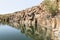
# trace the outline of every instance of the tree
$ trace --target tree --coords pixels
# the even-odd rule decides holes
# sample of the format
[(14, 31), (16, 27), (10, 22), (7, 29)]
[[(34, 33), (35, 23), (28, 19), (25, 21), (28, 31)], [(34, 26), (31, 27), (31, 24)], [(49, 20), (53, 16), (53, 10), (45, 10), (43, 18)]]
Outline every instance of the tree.
[(58, 10), (58, 0), (44, 0), (45, 2), (46, 8), (48, 12), (49, 10), (49, 14), (50, 12), (52, 17), (53, 17), (57, 14)]

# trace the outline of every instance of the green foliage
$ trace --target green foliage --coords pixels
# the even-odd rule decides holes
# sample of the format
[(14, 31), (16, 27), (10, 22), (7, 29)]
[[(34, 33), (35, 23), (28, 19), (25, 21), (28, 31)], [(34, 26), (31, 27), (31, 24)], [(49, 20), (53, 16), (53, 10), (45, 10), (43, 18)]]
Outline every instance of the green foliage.
[(50, 0), (45, 0), (45, 3), (47, 11), (48, 11), (53, 15), (51, 16), (55, 16), (57, 14), (58, 8), (58, 2), (56, 2), (58, 1), (54, 2)]

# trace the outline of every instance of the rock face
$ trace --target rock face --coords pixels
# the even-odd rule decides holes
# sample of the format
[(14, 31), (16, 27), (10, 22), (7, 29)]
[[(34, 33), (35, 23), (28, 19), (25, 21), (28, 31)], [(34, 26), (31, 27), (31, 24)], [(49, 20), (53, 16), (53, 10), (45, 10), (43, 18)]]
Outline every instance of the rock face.
[[(2, 21), (7, 22), (12, 24), (10, 25), (14, 25), (17, 26), (17, 24), (25, 25), (28, 29), (29, 26), (35, 26), (35, 28), (40, 27), (42, 27), (44, 31), (46, 28), (49, 34), (50, 36), (51, 34), (51, 40), (53, 39), (54, 40), (59, 40), (57, 38), (60, 31), (60, 15), (57, 15), (52, 18), (50, 13), (46, 11), (45, 3), (43, 2), (37, 6), (31, 7), (33, 8), (28, 8), (25, 10), (20, 11), (12, 13), (12, 14), (1, 15), (0, 18), (1, 23)], [(59, 4), (60, 6), (60, 1)], [(60, 7), (59, 6), (59, 8), (60, 8)]]

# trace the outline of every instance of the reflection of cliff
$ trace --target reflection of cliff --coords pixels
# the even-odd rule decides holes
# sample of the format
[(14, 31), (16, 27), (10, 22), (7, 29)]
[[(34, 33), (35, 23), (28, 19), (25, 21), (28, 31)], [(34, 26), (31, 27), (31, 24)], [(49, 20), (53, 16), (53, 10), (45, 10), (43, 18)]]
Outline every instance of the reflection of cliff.
[(23, 26), (21, 29), (21, 32), (25, 34), (25, 35), (34, 39), (35, 40), (51, 40), (51, 38), (49, 37), (51, 37), (48, 30), (46, 28), (38, 27), (37, 28), (33, 26), (29, 26), (28, 28)]
[(29, 26), (21, 25), (17, 23), (15, 26), (13, 22), (13, 24), (9, 23), (9, 25), (11, 25), (13, 27), (19, 29), (17, 30), (21, 30), (22, 34), (23, 33), (28, 37), (32, 38), (34, 40), (51, 40), (51, 33), (50, 35), (51, 30), (46, 28), (42, 26), (41, 27), (39, 26)]

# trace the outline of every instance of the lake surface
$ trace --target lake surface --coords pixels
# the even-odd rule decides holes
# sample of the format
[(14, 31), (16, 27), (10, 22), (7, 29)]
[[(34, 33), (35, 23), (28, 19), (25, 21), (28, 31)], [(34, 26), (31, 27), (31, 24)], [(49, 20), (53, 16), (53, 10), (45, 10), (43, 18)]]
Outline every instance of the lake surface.
[(18, 23), (12, 22), (14, 23), (7, 23), (3, 22), (1, 23), (0, 24), (0, 40), (51, 40), (51, 35), (48, 33), (50, 33), (50, 29), (46, 29), (45, 27), (38, 26), (34, 26), (30, 25), (32, 26), (21, 25)]
[(32, 40), (32, 38), (26, 36), (25, 34), (21, 32), (22, 31), (11, 26), (7, 25), (0, 24), (0, 40)]

